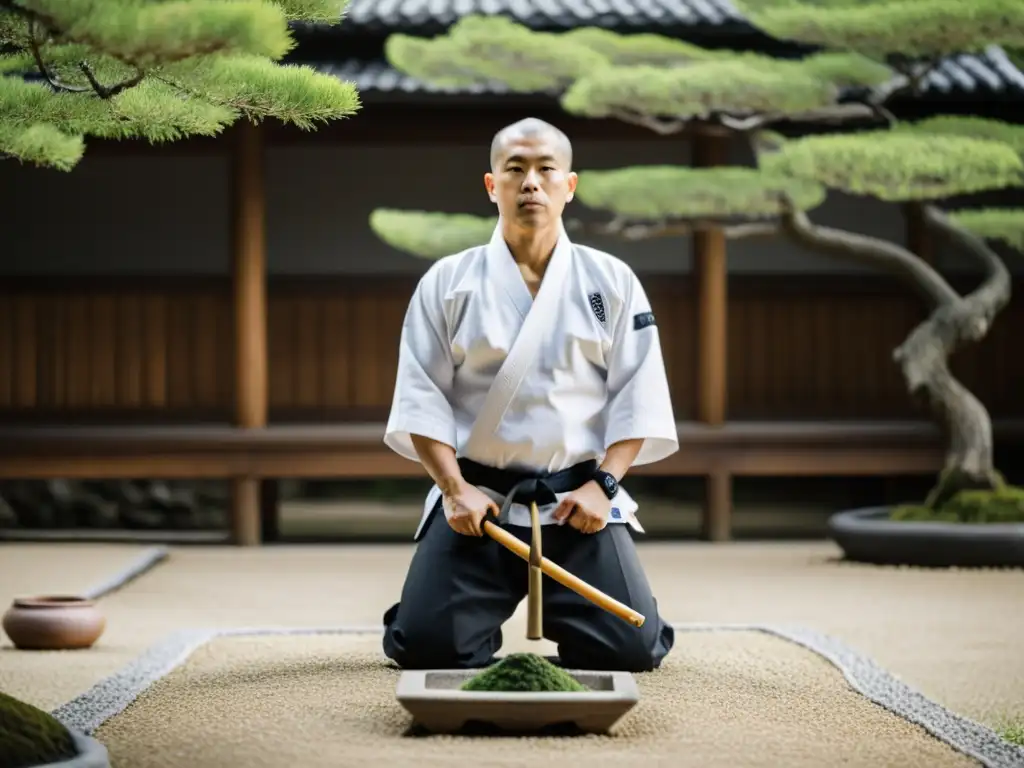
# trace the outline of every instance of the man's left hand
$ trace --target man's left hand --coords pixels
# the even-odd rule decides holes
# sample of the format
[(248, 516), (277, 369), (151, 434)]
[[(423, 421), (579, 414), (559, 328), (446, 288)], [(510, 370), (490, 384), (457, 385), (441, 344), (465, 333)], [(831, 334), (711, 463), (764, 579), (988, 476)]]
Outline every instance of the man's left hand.
[(561, 522), (567, 520), (568, 524), (582, 533), (595, 533), (603, 529), (607, 524), (610, 511), (611, 503), (596, 481), (590, 481), (566, 496), (560, 503), (554, 513), (554, 520)]

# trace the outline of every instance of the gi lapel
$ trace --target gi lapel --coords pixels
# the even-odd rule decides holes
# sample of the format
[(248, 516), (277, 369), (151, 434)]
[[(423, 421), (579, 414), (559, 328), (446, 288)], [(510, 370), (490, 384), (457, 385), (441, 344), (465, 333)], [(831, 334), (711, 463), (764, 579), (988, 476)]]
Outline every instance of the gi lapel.
[[(536, 296), (506, 358), (498, 371), (475, 421), (463, 452), (470, 457), (494, 435), (536, 356), (541, 341), (552, 325), (552, 321), (564, 291), (563, 287), (570, 270), (572, 258), (571, 243), (562, 225), (559, 238)], [(502, 249), (511, 258), (504, 243), (500, 218), (488, 249)]]

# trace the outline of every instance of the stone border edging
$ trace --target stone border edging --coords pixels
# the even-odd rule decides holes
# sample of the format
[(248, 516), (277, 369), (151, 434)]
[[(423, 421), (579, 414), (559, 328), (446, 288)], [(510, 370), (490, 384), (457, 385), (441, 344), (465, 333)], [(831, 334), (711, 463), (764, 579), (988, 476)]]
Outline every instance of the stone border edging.
[(690, 624), (675, 627), (691, 631), (720, 631), (728, 629), (765, 632), (797, 644), (827, 660), (842, 673), (851, 688), (879, 706), (923, 728), (935, 737), (990, 768), (1021, 768), (1024, 764), (1024, 749), (1005, 740), (989, 727), (955, 713), (906, 684), (867, 657), (835, 638), (806, 628), (763, 625), (700, 625)]
[(119, 589), (148, 571), (168, 557), (170, 549), (164, 546), (146, 547), (146, 549), (125, 567), (81, 593), (81, 596), (93, 600), (97, 600)]
[(903, 565), (931, 567), (1024, 568), (1024, 523), (988, 523), (984, 524), (946, 523), (935, 521), (890, 521), (888, 507), (871, 507), (838, 512), (830, 517), (827, 524), (831, 537), (851, 561), (882, 565)]
[[(714, 631), (753, 631), (766, 633), (794, 643), (822, 657), (838, 669), (852, 688), (866, 698), (896, 715), (923, 728), (944, 743), (977, 760), (987, 768), (1020, 768), (1024, 763), (1024, 748), (1013, 745), (986, 726), (954, 713), (910, 687), (866, 657), (835, 638), (806, 628), (751, 624), (710, 624), (674, 623), (672, 627), (681, 632)], [(185, 662), (192, 653), (207, 642), (220, 637), (274, 635), (383, 634), (380, 626), (339, 626), (320, 628), (211, 628), (176, 631), (159, 641), (119, 671), (103, 680), (84, 693), (55, 709), (52, 714), (69, 728), (91, 734), (105, 722), (123, 711), (151, 685)]]

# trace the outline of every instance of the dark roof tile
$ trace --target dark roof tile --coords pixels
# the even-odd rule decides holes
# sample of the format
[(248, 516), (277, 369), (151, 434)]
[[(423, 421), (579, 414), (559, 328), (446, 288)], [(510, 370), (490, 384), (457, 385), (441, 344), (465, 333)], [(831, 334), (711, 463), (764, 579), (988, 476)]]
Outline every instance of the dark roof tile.
[(598, 26), (629, 27), (717, 25), (743, 19), (729, 0), (351, 0), (345, 16), (344, 25), (401, 31), (413, 30), (424, 27), (447, 26), (463, 16), (475, 14), (505, 15), (533, 28), (571, 28), (582, 24)]
[(957, 91), (971, 93), (987, 91), (995, 94), (1024, 93), (1024, 74), (1009, 59), (1004, 50), (996, 46), (989, 46), (983, 53), (975, 55), (958, 55), (947, 58), (927, 76), (925, 83), (925, 93), (932, 92), (949, 93)]

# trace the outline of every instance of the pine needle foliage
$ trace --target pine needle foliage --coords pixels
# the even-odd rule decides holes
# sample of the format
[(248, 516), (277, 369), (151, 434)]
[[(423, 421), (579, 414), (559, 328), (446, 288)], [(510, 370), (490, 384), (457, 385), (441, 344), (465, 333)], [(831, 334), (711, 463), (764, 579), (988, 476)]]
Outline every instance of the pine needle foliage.
[[(758, 27), (776, 37), (820, 46), (821, 50), (798, 59), (781, 59), (753, 52), (703, 48), (688, 42), (652, 34), (628, 34), (591, 26), (558, 33), (535, 31), (504, 17), (466, 16), (441, 35), (428, 39), (396, 34), (387, 39), (386, 52), (391, 64), (406, 74), (443, 87), (489, 86), (511, 93), (547, 93), (558, 97), (565, 112), (582, 117), (620, 119), (665, 134), (679, 133), (694, 122), (716, 125), (750, 137), (758, 149), (755, 167), (690, 168), (654, 165), (605, 171), (581, 170), (576, 196), (582, 204), (623, 222), (681, 221), (727, 218), (765, 219), (779, 214), (783, 199), (789, 208), (810, 212), (833, 190), (895, 202), (928, 202), (1023, 184), (1024, 128), (991, 119), (943, 115), (908, 124), (884, 120), (887, 101), (914, 91), (941, 57), (1003, 43), (1013, 55), (1024, 48), (1024, 2), (1006, 0), (740, 0), (739, 9)], [(389, 209), (375, 212), (370, 225), (385, 242), (414, 255), (433, 259), (487, 240), (495, 218)], [(1018, 213), (985, 211), (956, 215), (955, 220), (984, 238), (1019, 243)], [(770, 131), (779, 121), (842, 123), (874, 115), (876, 126), (868, 130), (785, 140)]]
[(140, 139), (158, 144), (193, 136), (215, 136), (240, 118), (257, 122), (271, 117), (306, 130), (355, 114), (361, 105), (355, 86), (307, 66), (280, 63), (294, 45), (289, 21), (339, 22), (347, 0), (0, 0), (0, 156), (66, 171), (74, 168), (84, 155), (87, 138)]

